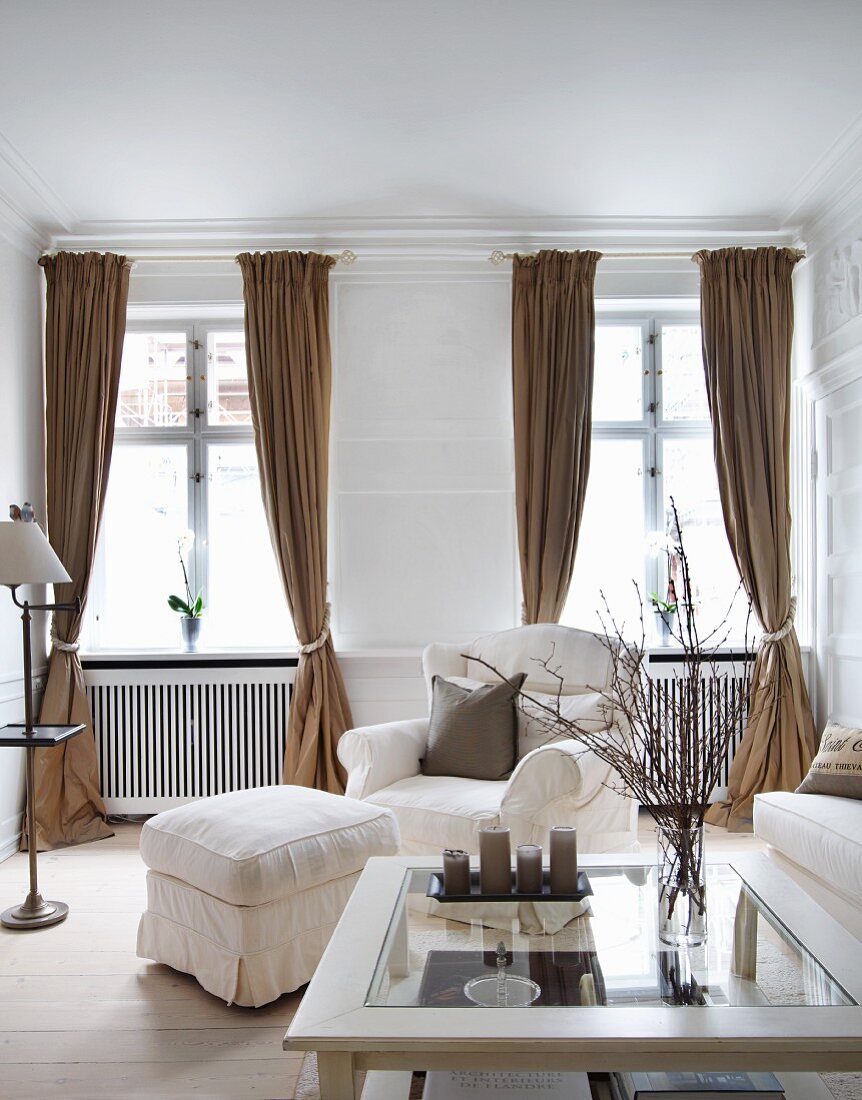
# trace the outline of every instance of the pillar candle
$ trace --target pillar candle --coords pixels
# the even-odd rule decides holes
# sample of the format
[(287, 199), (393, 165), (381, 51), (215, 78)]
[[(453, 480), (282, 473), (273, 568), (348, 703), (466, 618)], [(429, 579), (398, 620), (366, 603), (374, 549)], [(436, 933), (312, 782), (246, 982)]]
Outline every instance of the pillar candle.
[(480, 863), (480, 885), (482, 894), (510, 894), (512, 889), (510, 834), (508, 827), (496, 826), (488, 826), (479, 831)]
[(542, 856), (542, 849), (540, 845), (525, 844), (517, 846), (516, 853), (516, 889), (517, 893), (534, 894), (541, 894), (543, 881)]
[(469, 895), (471, 891), (470, 886), (470, 877), (469, 856), (466, 851), (453, 849), (445, 849), (443, 855), (444, 895)]
[(559, 826), (550, 829), (550, 888), (552, 893), (571, 894), (577, 891), (578, 868), (577, 863), (577, 831), (574, 827)]

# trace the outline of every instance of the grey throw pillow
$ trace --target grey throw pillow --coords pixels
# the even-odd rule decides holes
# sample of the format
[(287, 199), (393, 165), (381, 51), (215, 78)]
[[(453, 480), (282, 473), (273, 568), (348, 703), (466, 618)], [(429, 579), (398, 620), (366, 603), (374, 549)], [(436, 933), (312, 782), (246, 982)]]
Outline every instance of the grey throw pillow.
[(862, 730), (829, 722), (824, 730), (819, 749), (803, 782), (797, 789), (797, 793), (819, 794), (858, 799), (862, 799)]
[(505, 682), (468, 689), (436, 676), (432, 680), (432, 702), (426, 753), (421, 765), (423, 774), (431, 776), (452, 776), (483, 780), (504, 780), (510, 775), (517, 761), (517, 729), (515, 697), (527, 674), (522, 673), (510, 678), (514, 687)]

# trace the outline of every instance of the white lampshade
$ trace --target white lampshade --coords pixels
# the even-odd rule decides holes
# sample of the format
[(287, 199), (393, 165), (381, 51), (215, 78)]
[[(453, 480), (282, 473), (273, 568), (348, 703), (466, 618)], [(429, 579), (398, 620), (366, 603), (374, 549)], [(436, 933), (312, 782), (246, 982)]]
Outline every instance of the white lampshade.
[(46, 583), (69, 582), (71, 578), (52, 548), (42, 530), (36, 522), (8, 521), (0, 523), (0, 584), (11, 586)]

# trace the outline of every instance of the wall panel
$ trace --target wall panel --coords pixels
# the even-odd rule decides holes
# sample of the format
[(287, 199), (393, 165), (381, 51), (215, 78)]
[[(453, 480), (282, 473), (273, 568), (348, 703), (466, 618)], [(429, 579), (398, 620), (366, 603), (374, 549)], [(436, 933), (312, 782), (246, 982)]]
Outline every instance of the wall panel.
[(510, 361), (510, 284), (508, 273), (499, 277), (432, 276), (352, 277), (333, 283), (334, 389), (332, 447), (331, 537), (334, 626), (339, 643), (348, 648), (420, 646), (434, 640), (458, 640), (516, 625), (519, 600), (515, 534)]
[[(0, 387), (3, 397), (3, 431), (0, 437), (0, 509), (4, 519), (8, 503), (30, 499), (40, 520), (45, 518), (44, 483), (44, 430), (41, 337), (42, 274), (33, 255), (23, 253), (0, 237)], [(22, 651), (20, 613), (14, 606), (7, 590), (0, 591), (0, 723), (23, 720)], [(24, 750), (4, 749), (0, 751), (0, 859), (17, 847), (23, 801)], [(33, 668), (41, 670), (45, 665), (47, 631), (45, 614), (34, 614)], [(36, 586), (25, 590), (31, 601), (41, 602), (45, 589)]]
[(862, 724), (862, 554), (862, 449), (858, 446), (862, 433), (862, 383), (862, 378), (838, 389), (817, 401), (815, 416), (818, 452), (821, 456), (816, 487), (817, 519), (818, 624), (817, 633), (819, 724), (831, 717), (853, 724)]

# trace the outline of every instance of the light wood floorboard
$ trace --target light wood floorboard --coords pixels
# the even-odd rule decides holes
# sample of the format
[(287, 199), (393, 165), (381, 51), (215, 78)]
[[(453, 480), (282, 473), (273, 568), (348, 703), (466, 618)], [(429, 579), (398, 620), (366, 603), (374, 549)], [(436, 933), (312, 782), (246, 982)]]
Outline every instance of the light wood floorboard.
[[(183, 1100), (187, 1097), (293, 1099), (302, 1057), (281, 1051), (281, 1040), (302, 994), (289, 994), (260, 1010), (229, 1006), (203, 991), (193, 978), (135, 957), (137, 921), (146, 903), (145, 869), (138, 853), (139, 825), (121, 824), (109, 840), (41, 855), (40, 883), (46, 896), (68, 901), (71, 914), (63, 924), (40, 932), (18, 933), (0, 928), (0, 1098), (21, 1100), (118, 1098)], [(0, 909), (23, 899), (27, 880), (26, 856), (18, 853), (0, 865)], [(761, 845), (749, 836), (711, 830), (707, 841), (711, 856), (759, 850)], [(642, 816), (640, 838), (643, 850), (651, 855), (654, 843), (650, 821)]]

